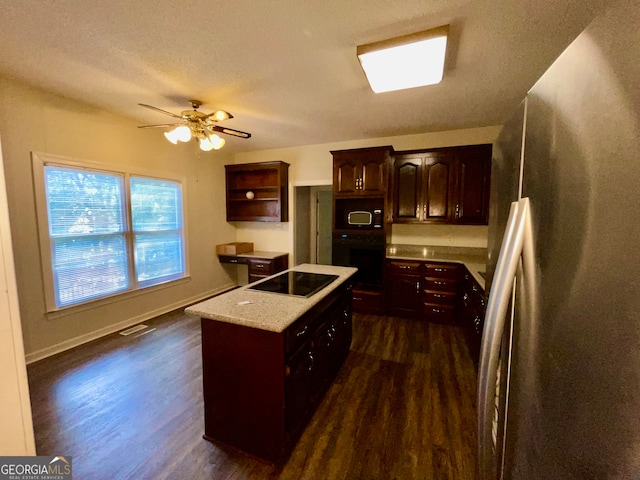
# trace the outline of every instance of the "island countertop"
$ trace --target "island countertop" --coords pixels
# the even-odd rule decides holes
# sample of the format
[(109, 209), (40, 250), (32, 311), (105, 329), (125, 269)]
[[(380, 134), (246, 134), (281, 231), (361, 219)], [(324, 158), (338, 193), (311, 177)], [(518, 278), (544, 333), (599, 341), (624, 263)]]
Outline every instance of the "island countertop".
[(280, 333), (311, 308), (350, 278), (358, 270), (355, 268), (326, 265), (302, 264), (286, 271), (294, 271), (334, 275), (338, 275), (337, 279), (318, 292), (309, 297), (292, 296), (250, 289), (246, 286), (242, 287), (193, 305), (185, 309), (186, 314), (194, 316)]

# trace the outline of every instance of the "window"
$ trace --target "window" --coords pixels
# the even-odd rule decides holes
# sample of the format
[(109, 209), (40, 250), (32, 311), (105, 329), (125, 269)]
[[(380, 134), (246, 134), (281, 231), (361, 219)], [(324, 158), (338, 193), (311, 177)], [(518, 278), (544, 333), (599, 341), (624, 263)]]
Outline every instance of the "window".
[(182, 183), (174, 179), (160, 179), (122, 172), (100, 170), (81, 165), (48, 160), (48, 156), (41, 158), (34, 153), (34, 167), (40, 166), (44, 195), (40, 195), (38, 213), (46, 212), (46, 227), (40, 226), (43, 243), (48, 245), (49, 252), (45, 261), (45, 284), (49, 309), (57, 309), (185, 277), (186, 272), (184, 246)]

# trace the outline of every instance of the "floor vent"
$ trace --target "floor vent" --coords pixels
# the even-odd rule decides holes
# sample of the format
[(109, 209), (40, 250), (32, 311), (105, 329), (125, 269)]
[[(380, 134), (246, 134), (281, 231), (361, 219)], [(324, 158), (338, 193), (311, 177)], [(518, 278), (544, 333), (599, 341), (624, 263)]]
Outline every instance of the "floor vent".
[(140, 331), (148, 328), (148, 326), (143, 324), (138, 324), (140, 325), (137, 325), (119, 332), (120, 335), (127, 336)]

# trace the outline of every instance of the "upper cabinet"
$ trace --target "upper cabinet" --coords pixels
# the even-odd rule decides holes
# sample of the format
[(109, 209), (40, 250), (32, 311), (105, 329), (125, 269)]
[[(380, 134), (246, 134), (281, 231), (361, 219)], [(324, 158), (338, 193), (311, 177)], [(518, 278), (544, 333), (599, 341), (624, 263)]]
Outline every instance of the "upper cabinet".
[(332, 151), (333, 159), (333, 174), (334, 196), (339, 197), (368, 196), (385, 195), (388, 181), (388, 166), (393, 150), (391, 146), (336, 151)]
[(288, 222), (288, 170), (289, 164), (280, 161), (256, 163), (225, 165), (226, 179), (227, 221)]
[(390, 188), (392, 213), (392, 222), (397, 223), (443, 223), (466, 224), (487, 224), (488, 219), (491, 151), (491, 144), (395, 153), (392, 163)]

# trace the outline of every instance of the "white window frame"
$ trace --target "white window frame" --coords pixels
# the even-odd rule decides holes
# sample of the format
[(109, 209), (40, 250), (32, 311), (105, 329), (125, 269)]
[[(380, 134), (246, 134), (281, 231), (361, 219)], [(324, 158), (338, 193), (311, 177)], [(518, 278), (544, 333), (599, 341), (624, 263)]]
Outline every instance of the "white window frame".
[[(189, 270), (187, 225), (186, 216), (187, 209), (186, 202), (187, 195), (185, 177), (167, 174), (160, 175), (145, 170), (82, 160), (73, 159), (61, 156), (38, 152), (32, 152), (32, 161), (38, 231), (43, 274), (43, 285), (47, 312), (63, 311), (79, 307), (85, 307), (115, 300), (124, 296), (139, 294), (141, 290), (150, 291), (157, 288), (162, 288), (190, 277)], [(129, 277), (129, 288), (118, 292), (63, 306), (58, 306), (55, 298), (52, 257), (52, 244), (50, 240), (44, 166), (55, 166), (123, 176), (124, 187), (124, 236), (127, 247), (127, 265)], [(134, 235), (132, 223), (130, 177), (139, 177), (178, 183), (181, 185), (182, 221), (182, 233), (184, 270), (182, 274), (174, 275), (160, 282), (138, 281), (134, 264)]]

